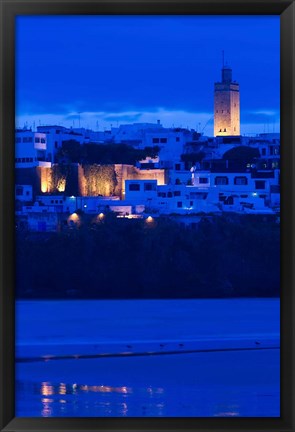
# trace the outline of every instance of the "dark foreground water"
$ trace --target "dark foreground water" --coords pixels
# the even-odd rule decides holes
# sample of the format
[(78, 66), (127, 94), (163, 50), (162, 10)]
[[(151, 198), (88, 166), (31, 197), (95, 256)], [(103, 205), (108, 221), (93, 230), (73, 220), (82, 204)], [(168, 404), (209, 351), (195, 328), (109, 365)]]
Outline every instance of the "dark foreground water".
[(16, 416), (70, 417), (143, 416), (210, 417), (214, 416), (273, 417), (280, 415), (279, 312), (279, 299), (253, 299), (247, 300), (81, 301), (17, 302), (16, 399)]

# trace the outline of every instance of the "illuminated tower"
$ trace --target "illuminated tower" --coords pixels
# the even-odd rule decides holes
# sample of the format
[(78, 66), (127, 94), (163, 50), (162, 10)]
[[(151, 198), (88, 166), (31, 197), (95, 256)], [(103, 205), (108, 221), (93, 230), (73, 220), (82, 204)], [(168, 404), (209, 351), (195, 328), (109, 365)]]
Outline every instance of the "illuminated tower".
[(214, 136), (231, 136), (240, 135), (240, 99), (239, 84), (232, 81), (232, 69), (227, 65), (223, 64), (222, 71), (222, 81), (215, 83), (214, 88)]

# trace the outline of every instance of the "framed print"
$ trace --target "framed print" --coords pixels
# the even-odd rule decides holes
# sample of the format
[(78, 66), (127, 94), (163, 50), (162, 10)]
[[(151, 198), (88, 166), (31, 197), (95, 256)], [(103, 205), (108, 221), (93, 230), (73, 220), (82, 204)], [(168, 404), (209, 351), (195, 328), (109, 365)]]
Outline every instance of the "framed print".
[(293, 295), (294, 109), (294, 1), (284, 1), (131, 1), (1, 1), (1, 264), (1, 401), (0, 422), (2, 431), (155, 430), (294, 431), (294, 299)]

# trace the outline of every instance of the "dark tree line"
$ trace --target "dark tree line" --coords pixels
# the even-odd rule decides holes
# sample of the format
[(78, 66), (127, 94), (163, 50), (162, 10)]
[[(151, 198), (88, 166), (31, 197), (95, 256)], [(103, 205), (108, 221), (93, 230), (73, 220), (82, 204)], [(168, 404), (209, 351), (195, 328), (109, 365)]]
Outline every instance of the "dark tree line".
[(74, 140), (63, 141), (62, 146), (58, 151), (57, 158), (57, 162), (66, 161), (71, 163), (94, 164), (132, 164), (132, 165), (148, 156), (153, 157), (157, 156), (159, 152), (159, 146), (147, 147), (143, 149), (138, 149), (126, 144), (102, 144), (90, 143), (81, 145), (80, 143)]
[(85, 222), (80, 228), (52, 234), (17, 233), (17, 298), (196, 298), (253, 296), (258, 297), (278, 296), (280, 288), (280, 241), (279, 226), (275, 221), (267, 220), (260, 216), (230, 216), (205, 219), (193, 227), (185, 227), (169, 219), (161, 218), (148, 225), (144, 220), (133, 220), (117, 219), (111, 214), (100, 223), (93, 225)]

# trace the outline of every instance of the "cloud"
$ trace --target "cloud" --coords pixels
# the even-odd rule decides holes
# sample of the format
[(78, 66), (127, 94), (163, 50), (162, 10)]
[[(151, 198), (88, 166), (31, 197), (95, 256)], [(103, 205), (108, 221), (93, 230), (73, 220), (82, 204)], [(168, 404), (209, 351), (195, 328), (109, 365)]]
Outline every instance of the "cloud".
[(280, 117), (279, 111), (273, 110), (259, 110), (255, 111), (242, 111), (241, 114), (241, 121), (244, 123), (260, 124), (258, 123), (266, 124), (271, 123), (278, 122)]
[(140, 121), (139, 120), (142, 114), (140, 113), (136, 113), (138, 114), (114, 114), (106, 115), (104, 118), (105, 121), (108, 122), (112, 121), (117, 122), (123, 123), (125, 122), (127, 123)]

